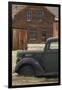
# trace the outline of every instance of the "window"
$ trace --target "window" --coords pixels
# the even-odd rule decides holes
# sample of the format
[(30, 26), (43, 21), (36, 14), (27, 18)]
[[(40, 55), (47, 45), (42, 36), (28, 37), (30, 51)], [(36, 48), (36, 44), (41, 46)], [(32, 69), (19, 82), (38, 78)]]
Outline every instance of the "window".
[(27, 21), (31, 21), (32, 19), (32, 11), (30, 9), (27, 13)]
[(43, 21), (42, 20), (44, 13), (42, 10), (39, 10), (37, 13), (37, 17), (39, 21)]
[(58, 42), (52, 42), (50, 45), (50, 49), (58, 49)]
[(28, 38), (31, 42), (31, 40), (36, 40), (37, 36), (37, 34), (36, 30), (34, 30), (30, 29), (29, 31), (28, 29)]

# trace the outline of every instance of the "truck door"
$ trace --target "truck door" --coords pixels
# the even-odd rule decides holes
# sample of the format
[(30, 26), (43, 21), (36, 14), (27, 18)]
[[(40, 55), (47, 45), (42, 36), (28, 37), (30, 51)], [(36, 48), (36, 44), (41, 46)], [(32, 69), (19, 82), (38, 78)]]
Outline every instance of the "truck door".
[(58, 72), (58, 64), (59, 60), (58, 62), (59, 58), (58, 60), (59, 55), (58, 48), (58, 42), (51, 42), (49, 48), (45, 53), (44, 58), (45, 68), (47, 72)]

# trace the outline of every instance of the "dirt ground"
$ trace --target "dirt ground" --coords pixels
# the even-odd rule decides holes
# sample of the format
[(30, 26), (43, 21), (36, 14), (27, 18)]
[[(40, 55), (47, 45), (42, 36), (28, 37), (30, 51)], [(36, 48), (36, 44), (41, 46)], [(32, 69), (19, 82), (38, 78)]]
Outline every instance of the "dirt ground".
[(42, 78), (30, 77), (18, 76), (15, 72), (12, 76), (12, 83), (13, 87), (15, 85), (27, 85), (40, 84), (44, 84), (57, 83), (58, 81), (58, 79), (56, 78), (52, 78), (48, 79), (46, 78)]
[(12, 86), (21, 85), (28, 85), (41, 84), (47, 84), (54, 83), (58, 83), (58, 78), (44, 78), (40, 77), (42, 78), (32, 77), (26, 77), (17, 75), (17, 73), (14, 73), (14, 71), (16, 63), (16, 57), (17, 51), (12, 51)]

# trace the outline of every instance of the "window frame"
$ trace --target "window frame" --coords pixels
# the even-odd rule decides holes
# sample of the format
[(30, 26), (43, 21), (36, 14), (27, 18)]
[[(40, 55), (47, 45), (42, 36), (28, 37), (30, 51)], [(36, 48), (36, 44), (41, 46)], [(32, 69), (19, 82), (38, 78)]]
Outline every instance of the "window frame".
[(32, 10), (28, 10), (27, 13), (27, 21), (31, 21), (32, 19)]
[(32, 29), (29, 29), (28, 32), (28, 37), (29, 41), (35, 41), (37, 38), (37, 31)]
[(41, 10), (37, 10), (37, 17), (38, 21), (42, 21), (44, 14), (43, 10), (39, 9)]

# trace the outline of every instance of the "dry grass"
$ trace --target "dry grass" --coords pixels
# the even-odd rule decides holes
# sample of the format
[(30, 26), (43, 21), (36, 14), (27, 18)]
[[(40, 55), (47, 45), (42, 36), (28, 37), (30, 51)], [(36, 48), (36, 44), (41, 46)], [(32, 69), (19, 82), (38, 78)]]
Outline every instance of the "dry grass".
[(16, 59), (17, 51), (12, 51), (12, 65), (15, 65), (16, 63)]
[(16, 63), (16, 59), (17, 51), (12, 51), (12, 72), (14, 72), (15, 67)]

